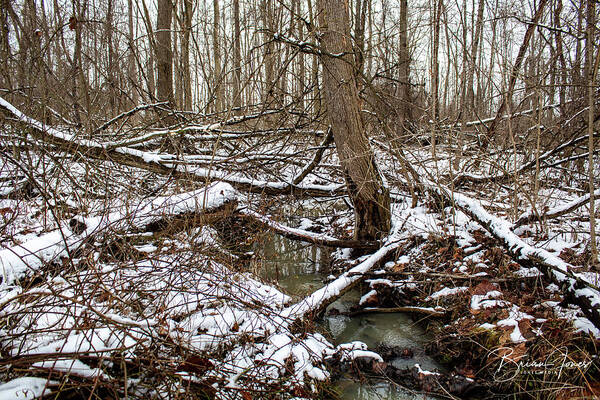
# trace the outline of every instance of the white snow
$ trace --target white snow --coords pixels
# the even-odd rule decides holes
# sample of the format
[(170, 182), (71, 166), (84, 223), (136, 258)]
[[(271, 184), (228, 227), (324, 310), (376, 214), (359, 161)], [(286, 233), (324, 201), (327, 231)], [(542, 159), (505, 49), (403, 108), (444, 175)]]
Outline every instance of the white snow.
[(462, 286), (464, 287), (458, 287), (450, 288), (444, 287), (425, 298), (426, 301), (429, 301), (443, 297), (449, 296), (457, 294), (462, 293), (468, 290), (470, 288)]
[(50, 390), (46, 388), (49, 382), (47, 379), (34, 377), (20, 377), (5, 383), (0, 383), (0, 400), (34, 399), (40, 397), (44, 394), (51, 394)]

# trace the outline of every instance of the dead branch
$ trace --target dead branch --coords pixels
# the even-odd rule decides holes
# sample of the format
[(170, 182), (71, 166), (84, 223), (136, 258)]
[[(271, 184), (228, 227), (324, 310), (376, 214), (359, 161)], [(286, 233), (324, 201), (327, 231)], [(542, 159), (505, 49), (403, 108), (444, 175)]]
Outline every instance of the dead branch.
[[(483, 176), (464, 173), (456, 176), (454, 180), (454, 184), (457, 188), (467, 183), (474, 183), (501, 182), (511, 178), (516, 174), (520, 174), (536, 166), (536, 158), (524, 164), (516, 171), (506, 171), (500, 174)], [(587, 140), (589, 135), (585, 135), (573, 139), (554, 148), (546, 152), (538, 157), (538, 162), (547, 164), (541, 167), (544, 168), (554, 167), (557, 163), (551, 164), (546, 162), (550, 157), (560, 152), (569, 147), (575, 146)], [(600, 136), (600, 132), (595, 132), (594, 137)]]
[(168, 105), (168, 102), (158, 102), (160, 103), (147, 104), (139, 105), (128, 111), (124, 112), (113, 118), (94, 130), (93, 135), (106, 129), (111, 125), (119, 121), (124, 118), (129, 117), (141, 111), (149, 109)]
[(332, 142), (333, 138), (333, 131), (329, 128), (326, 136), (323, 140), (313, 158), (310, 163), (306, 165), (304, 169), (292, 180), (292, 184), (296, 185), (300, 184), (305, 177), (318, 165), (328, 145)]
[(110, 161), (152, 172), (161, 175), (170, 176), (174, 178), (183, 178), (205, 184), (215, 180), (225, 182), (230, 184), (239, 190), (247, 192), (271, 195), (289, 194), (299, 196), (326, 197), (345, 193), (345, 185), (298, 185), (282, 182), (269, 182), (241, 177), (236, 177), (223, 171), (211, 169), (189, 169), (184, 165), (174, 165), (173, 161), (176, 157), (171, 154), (159, 154), (146, 152), (126, 147), (116, 147), (112, 144), (105, 144), (87, 140), (78, 140), (72, 135), (47, 126), (36, 120), (25, 115), (5, 100), (0, 97), (0, 108), (12, 115), (31, 129), (32, 135), (46, 143), (57, 147), (61, 150), (70, 154), (105, 161)]
[[(571, 201), (547, 211), (540, 216), (539, 219), (548, 220), (560, 217), (581, 207), (590, 202), (590, 194), (588, 193), (585, 195), (577, 198)], [(536, 213), (531, 210), (521, 215), (518, 220), (514, 223), (512, 228), (514, 229), (528, 223), (533, 222), (538, 218)], [(600, 189), (597, 189), (594, 194), (596, 196), (600, 196)]]
[(361, 274), (367, 272), (389, 256), (392, 252), (403, 253), (415, 244), (413, 240), (403, 238), (396, 232), (390, 236), (383, 246), (376, 252), (357, 265), (341, 275), (336, 279), (298, 302), (288, 307), (281, 312), (281, 316), (295, 321), (320, 314), (328, 305), (332, 303), (357, 284), (362, 280)]
[(368, 249), (378, 249), (380, 245), (378, 242), (369, 242), (357, 240), (348, 240), (340, 239), (327, 235), (308, 231), (296, 228), (289, 227), (275, 221), (264, 215), (248, 210), (243, 210), (239, 213), (245, 217), (250, 219), (254, 222), (280, 235), (293, 240), (298, 240), (323, 246), (341, 248)]
[(447, 311), (442, 308), (419, 307), (413, 306), (404, 306), (400, 307), (382, 308), (378, 308), (370, 307), (361, 309), (359, 310), (345, 314), (351, 317), (359, 315), (377, 313), (407, 313), (424, 314), (433, 317), (442, 317), (446, 316)]

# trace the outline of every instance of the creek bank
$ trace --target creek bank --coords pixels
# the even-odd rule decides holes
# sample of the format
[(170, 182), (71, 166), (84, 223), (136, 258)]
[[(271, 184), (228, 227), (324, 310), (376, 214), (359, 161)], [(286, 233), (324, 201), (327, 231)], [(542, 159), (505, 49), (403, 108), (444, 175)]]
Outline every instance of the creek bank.
[[(422, 307), (431, 310), (444, 310), (444, 315), (412, 314), (434, 339), (426, 345), (426, 350), (453, 375), (461, 377), (452, 384), (466, 380), (471, 383), (464, 392), (454, 392), (462, 396), (490, 397), (511, 394), (523, 398), (533, 398), (549, 393), (552, 398), (592, 397), (600, 394), (598, 387), (600, 376), (597, 349), (600, 342), (592, 324), (587, 322), (575, 307), (567, 305), (558, 287), (541, 275), (514, 262), (498, 242), (481, 230), (471, 232), (473, 242), (467, 243), (458, 236), (447, 235), (433, 235), (406, 255), (365, 277), (366, 288), (360, 304), (353, 312), (391, 308)], [(571, 252), (562, 252), (561, 256), (574, 261), (579, 257)], [(422, 389), (429, 389), (426, 382)]]

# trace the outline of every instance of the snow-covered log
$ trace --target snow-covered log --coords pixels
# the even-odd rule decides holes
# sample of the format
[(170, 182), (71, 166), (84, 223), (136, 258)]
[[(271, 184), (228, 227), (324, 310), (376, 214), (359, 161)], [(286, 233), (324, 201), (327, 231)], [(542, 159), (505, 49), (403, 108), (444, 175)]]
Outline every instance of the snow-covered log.
[[(540, 217), (546, 220), (556, 218), (582, 207), (590, 201), (590, 194), (588, 193), (585, 195), (577, 198), (571, 201), (551, 209), (543, 213)], [(536, 220), (539, 216), (531, 210), (522, 214), (513, 225), (513, 229)], [(600, 197), (600, 188), (594, 192), (595, 199), (596, 198)]]
[(163, 175), (206, 183), (210, 181), (222, 181), (228, 183), (237, 189), (248, 192), (273, 195), (288, 194), (299, 196), (330, 196), (345, 193), (345, 186), (341, 184), (324, 185), (302, 184), (296, 184), (285, 182), (270, 182), (248, 178), (212, 168), (201, 168), (177, 163), (175, 155), (142, 151), (128, 147), (121, 146), (116, 143), (107, 143), (90, 140), (79, 139), (73, 135), (48, 126), (24, 114), (11, 104), (0, 97), (0, 108), (12, 115), (20, 122), (31, 128), (32, 135), (45, 143), (56, 146), (61, 150), (74, 155), (87, 157), (103, 161), (110, 161)]
[(377, 265), (389, 255), (404, 245), (410, 244), (410, 240), (402, 238), (400, 234), (396, 232), (388, 237), (384, 244), (380, 249), (352, 268), (341, 275), (336, 279), (310, 295), (283, 310), (280, 314), (283, 318), (294, 320), (302, 319), (310, 315), (318, 314), (330, 304), (340, 297), (363, 279), (362, 275)]
[(275, 232), (280, 235), (293, 240), (298, 240), (319, 245), (330, 247), (345, 248), (368, 249), (378, 249), (380, 245), (378, 242), (372, 242), (356, 240), (349, 240), (339, 239), (325, 234), (312, 232), (302, 229), (289, 227), (271, 219), (266, 216), (250, 210), (241, 210), (240, 213), (244, 216), (261, 225)]
[(60, 260), (60, 258), (69, 258), (70, 254), (82, 246), (91, 237), (110, 230), (132, 229), (137, 230), (145, 230), (162, 220), (167, 216), (174, 216), (191, 213), (199, 214), (211, 212), (219, 209), (225, 205), (238, 199), (239, 193), (231, 186), (222, 182), (217, 182), (199, 190), (171, 196), (158, 197), (140, 205), (134, 210), (119, 210), (106, 215), (83, 218), (73, 219), (67, 223), (62, 223), (58, 229), (9, 248), (0, 251), (0, 271), (2, 280), (0, 284), (0, 289), (12, 284), (19, 279), (39, 269), (46, 263)]
[(593, 285), (572, 272), (573, 266), (546, 250), (534, 247), (525, 242), (511, 230), (511, 224), (507, 221), (490, 214), (475, 200), (456, 192), (451, 195), (449, 189), (439, 186), (429, 185), (431, 190), (436, 192), (454, 204), (465, 213), (486, 229), (490, 234), (501, 242), (511, 256), (523, 266), (529, 268), (536, 268), (543, 273), (547, 279), (561, 287), (566, 300), (570, 303), (580, 307), (585, 317), (589, 319), (596, 328), (600, 329), (600, 292)]

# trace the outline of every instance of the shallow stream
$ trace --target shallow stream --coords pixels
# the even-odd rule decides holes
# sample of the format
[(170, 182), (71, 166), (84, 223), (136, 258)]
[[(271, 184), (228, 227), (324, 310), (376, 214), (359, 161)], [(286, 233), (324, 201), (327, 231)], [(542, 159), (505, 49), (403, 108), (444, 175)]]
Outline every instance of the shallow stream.
[[(397, 313), (368, 314), (351, 317), (344, 315), (331, 315), (327, 314), (320, 323), (330, 334), (330, 338), (336, 344), (357, 340), (365, 342), (371, 350), (382, 344), (410, 349), (415, 355), (409, 359), (397, 358), (392, 361), (393, 365), (400, 368), (411, 367), (418, 362), (423, 369), (444, 369), (424, 353), (424, 345), (430, 339), (424, 330), (414, 323), (408, 315)], [(254, 272), (264, 279), (277, 285), (289, 295), (298, 298), (309, 294), (323, 286), (323, 281), (329, 274), (330, 250), (273, 235), (266, 238), (261, 244), (262, 256), (261, 263)], [(345, 378), (336, 382), (336, 388), (343, 399), (373, 400), (378, 399), (417, 399), (434, 398), (416, 393), (387, 381), (383, 381), (366, 384), (361, 384), (349, 378)], [(360, 296), (359, 290), (353, 290), (329, 306), (345, 312), (358, 303)]]

